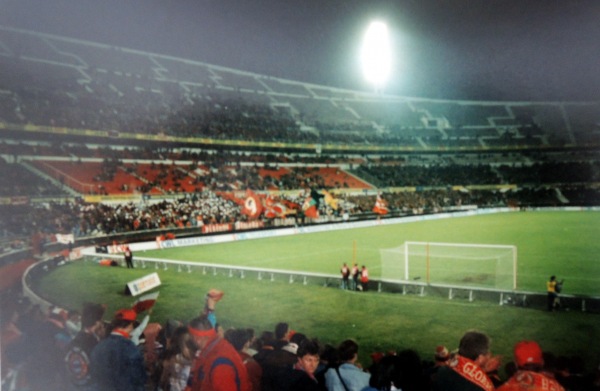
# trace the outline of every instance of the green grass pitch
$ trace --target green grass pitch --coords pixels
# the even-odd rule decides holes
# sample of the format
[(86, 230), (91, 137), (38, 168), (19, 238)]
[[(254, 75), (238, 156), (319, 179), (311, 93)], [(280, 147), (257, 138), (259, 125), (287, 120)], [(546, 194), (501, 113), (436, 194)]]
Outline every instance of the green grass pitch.
[(281, 269), (327, 273), (337, 273), (342, 262), (352, 262), (354, 255), (354, 242), (356, 247), (356, 261), (367, 266), (373, 278), (381, 276), (381, 262), (380, 249), (398, 247), (406, 241), (515, 245), (518, 252), (518, 289), (526, 291), (545, 291), (545, 282), (552, 273), (566, 280), (566, 293), (600, 296), (600, 259), (596, 259), (600, 253), (600, 212), (517, 212), (444, 219), (349, 230), (343, 230), (256, 240), (154, 251), (146, 251), (138, 256)]
[[(162, 322), (169, 318), (189, 320), (202, 309), (204, 292), (215, 286), (227, 292), (218, 309), (219, 321), (226, 327), (253, 327), (256, 331), (271, 330), (278, 321), (288, 321), (293, 329), (335, 345), (345, 338), (355, 338), (361, 346), (360, 358), (364, 365), (369, 365), (368, 353), (378, 350), (414, 348), (426, 359), (431, 359), (435, 345), (445, 344), (452, 350), (465, 330), (475, 328), (486, 332), (493, 338), (493, 352), (504, 356), (504, 362), (510, 360), (513, 343), (525, 338), (537, 340), (545, 350), (564, 355), (582, 354), (592, 370), (600, 361), (600, 325), (598, 315), (577, 311), (549, 313), (539, 309), (495, 305), (490, 302), (373, 292), (358, 293), (312, 285), (291, 284), (284, 279), (273, 281), (205, 274), (194, 269), (191, 273), (157, 269), (161, 279), (160, 296), (152, 315), (153, 321)], [(566, 279), (565, 293), (600, 296), (600, 261), (595, 259), (600, 252), (600, 212), (517, 212), (446, 219), (255, 240), (136, 253), (137, 256), (338, 274), (341, 262), (352, 262), (355, 242), (357, 262), (368, 266), (374, 279), (380, 274), (380, 249), (397, 247), (406, 241), (419, 241), (516, 245), (518, 249), (518, 285), (521, 290), (544, 292), (546, 279), (552, 274)], [(43, 296), (66, 308), (79, 308), (85, 300), (107, 303), (110, 311), (130, 305), (134, 299), (123, 294), (125, 284), (156, 269), (102, 268), (93, 262), (75, 262), (46, 275), (39, 288)]]

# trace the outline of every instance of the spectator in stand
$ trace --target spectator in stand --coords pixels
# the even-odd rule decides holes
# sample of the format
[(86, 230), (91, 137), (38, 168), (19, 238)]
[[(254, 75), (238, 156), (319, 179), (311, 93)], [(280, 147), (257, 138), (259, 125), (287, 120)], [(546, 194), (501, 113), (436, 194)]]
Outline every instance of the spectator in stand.
[(275, 337), (276, 341), (274, 347), (275, 349), (281, 348), (289, 343), (290, 336), (294, 333), (289, 327), (288, 323), (281, 322), (276, 325), (275, 330)]
[(414, 350), (404, 350), (396, 354), (388, 354), (383, 357), (373, 365), (371, 372), (370, 386), (362, 390), (365, 391), (389, 391), (393, 390), (414, 391), (421, 391), (430, 390), (429, 378), (425, 375), (420, 357)]
[[(326, 374), (329, 369), (337, 367), (339, 364), (339, 358), (337, 347), (330, 344), (324, 344), (321, 350), (320, 358), (320, 362), (315, 373), (315, 377), (319, 384), (326, 385)], [(358, 363), (357, 366), (361, 366)]]
[(91, 377), (89, 371), (91, 354), (94, 348), (105, 335), (104, 324), (102, 320), (106, 308), (104, 305), (93, 303), (84, 303), (81, 318), (81, 329), (67, 347), (67, 352), (65, 356), (65, 360), (67, 380), (72, 384), (83, 390), (89, 389)]
[(493, 391), (496, 387), (486, 372), (496, 371), (500, 363), (498, 359), (491, 356), (490, 347), (490, 339), (486, 334), (476, 331), (467, 331), (460, 340), (458, 353), (449, 362), (447, 366), (442, 367), (438, 370), (433, 382), (433, 391)]
[(143, 329), (143, 339), (139, 340), (141, 341), (140, 347), (143, 351), (145, 363), (149, 377), (150, 388), (156, 388), (159, 383), (162, 369), (162, 364), (161, 359), (164, 352), (164, 348), (158, 340), (162, 327), (161, 323), (155, 322), (151, 322)]
[(438, 345), (435, 350), (434, 355), (434, 361), (432, 365), (427, 370), (428, 375), (433, 379), (440, 367), (446, 366), (451, 356), (446, 346), (442, 345)]
[(437, 367), (446, 366), (450, 357), (450, 353), (446, 347), (442, 345), (438, 345), (435, 350), (434, 357), (435, 363), (433, 364)]
[(44, 319), (40, 322), (36, 321), (32, 329), (25, 332), (30, 334), (26, 334), (27, 338), (24, 339), (27, 345), (23, 346), (28, 350), (29, 354), (25, 368), (25, 375), (29, 381), (30, 389), (51, 389), (60, 388), (64, 379), (62, 378), (63, 360), (67, 346), (70, 341), (67, 333), (65, 324), (66, 318), (66, 311), (64, 312), (58, 308), (50, 308)]
[(396, 377), (396, 373), (401, 371), (397, 362), (398, 361), (396, 356), (386, 356), (381, 353), (381, 357), (374, 357), (373, 362), (370, 368), (371, 378), (370, 376), (369, 386), (363, 389), (363, 391), (388, 391), (396, 388), (396, 383), (400, 383), (398, 381), (394, 381)]
[(355, 340), (349, 339), (342, 342), (337, 348), (339, 361), (339, 365), (328, 369), (325, 375), (326, 386), (328, 391), (360, 391), (369, 385), (370, 374), (363, 371), (357, 363), (359, 347)]
[(253, 346), (252, 346), (256, 353), (253, 357), (260, 363), (263, 358), (267, 355), (274, 350), (275, 339), (273, 331), (263, 331), (260, 336), (260, 337), (255, 340)]
[(296, 363), (290, 368), (286, 368), (277, 379), (275, 390), (300, 391), (321, 391), (326, 390), (325, 385), (320, 385), (315, 377), (315, 373), (320, 361), (320, 347), (317, 341), (306, 339), (298, 347), (296, 357)]
[(188, 391), (249, 391), (251, 386), (248, 377), (247, 371), (239, 355), (231, 344), (218, 336), (216, 329), (206, 315), (192, 319), (188, 326), (188, 330), (199, 349), (198, 353), (194, 361), (186, 389)]
[(261, 366), (263, 370), (262, 382), (262, 391), (276, 391), (280, 390), (283, 384), (285, 385), (290, 372), (297, 363), (298, 359), (297, 354), (298, 348), (307, 338), (303, 333), (294, 333), (287, 344), (270, 350), (263, 350), (254, 357)]
[(251, 391), (261, 391), (262, 368), (255, 359), (252, 358), (246, 351), (250, 345), (250, 341), (251, 337), (247, 330), (248, 329), (230, 329), (225, 332), (225, 339), (236, 349), (246, 368), (251, 386)]
[(501, 391), (564, 391), (564, 388), (553, 378), (543, 372), (544, 363), (542, 351), (539, 345), (533, 341), (521, 341), (516, 344), (514, 348), (514, 360), (517, 367), (517, 372), (513, 375), (501, 386), (496, 390)]
[(130, 334), (133, 330), (137, 315), (133, 309), (124, 309), (117, 312), (111, 324), (111, 334), (97, 344), (93, 350), (90, 359), (91, 381), (96, 390), (121, 390), (144, 391), (146, 387), (147, 376), (143, 356), (140, 349), (130, 340)]
[[(562, 356), (557, 357), (556, 364), (555, 378), (566, 390), (573, 391), (586, 391), (594, 388), (594, 375), (586, 373), (585, 367), (585, 363), (582, 357), (578, 355), (568, 357)], [(547, 371), (546, 366), (545, 369)]]
[(161, 389), (172, 391), (184, 391), (188, 381), (193, 360), (196, 353), (196, 346), (191, 336), (188, 331), (188, 327), (180, 326), (174, 330), (169, 341), (162, 363), (162, 371), (159, 383)]
[(67, 324), (69, 317), (69, 311), (66, 310), (59, 307), (52, 306), (50, 310), (50, 315), (48, 316), (47, 323), (55, 326), (57, 331), (54, 337), (55, 344), (59, 347), (59, 349), (64, 351), (73, 338), (71, 333), (67, 326)]
[(76, 310), (72, 310), (68, 312), (68, 317), (65, 323), (65, 327), (67, 332), (71, 338), (74, 338), (82, 328), (81, 319), (81, 314)]
[(246, 331), (247, 334), (249, 339), (249, 343), (247, 347), (243, 351), (252, 357), (258, 353), (257, 346), (258, 342), (256, 337), (255, 336), (255, 330), (252, 328), (247, 328)]
[(3, 316), (0, 317), (0, 341), (3, 341), (0, 345), (0, 360), (4, 365), (4, 370), (3, 375), (12, 369), (20, 360), (18, 347), (23, 338), (23, 332), (18, 328), (17, 323), (19, 317), (19, 313), (17, 309), (18, 304), (14, 305), (15, 298), (4, 294), (0, 300), (0, 305), (3, 310)]

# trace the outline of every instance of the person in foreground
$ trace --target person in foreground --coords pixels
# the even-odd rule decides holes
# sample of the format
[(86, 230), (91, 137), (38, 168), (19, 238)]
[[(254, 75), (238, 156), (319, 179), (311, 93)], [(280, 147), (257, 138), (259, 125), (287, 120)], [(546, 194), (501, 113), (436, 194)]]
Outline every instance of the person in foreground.
[(320, 346), (317, 341), (305, 338), (298, 346), (295, 356), (295, 363), (291, 365), (280, 368), (271, 383), (267, 389), (279, 391), (325, 391), (325, 384), (319, 384), (315, 376), (315, 373), (320, 362)]
[(202, 315), (191, 320), (188, 326), (188, 330), (199, 349), (198, 353), (193, 363), (186, 391), (249, 391), (251, 386), (248, 377), (247, 370), (235, 348), (227, 341), (219, 336), (207, 315)]
[(500, 363), (499, 359), (491, 356), (490, 349), (490, 339), (486, 334), (476, 331), (469, 331), (460, 339), (458, 354), (451, 358), (447, 366), (440, 367), (433, 381), (433, 385), (432, 390), (437, 391), (491, 391), (495, 390), (495, 386), (488, 374), (490, 372), (496, 371)]
[(422, 361), (416, 351), (410, 349), (406, 349), (397, 353), (385, 355), (371, 367), (371, 376), (369, 382), (369, 386), (362, 389), (362, 391), (391, 391), (395, 390), (408, 391), (427, 391), (431, 390), (429, 377), (424, 373), (423, 368)]
[(564, 391), (564, 388), (553, 378), (549, 375), (542, 372), (544, 364), (543, 355), (541, 348), (535, 341), (521, 341), (516, 344), (514, 348), (514, 361), (517, 367), (517, 372), (502, 385), (498, 389), (498, 391)]
[(359, 346), (354, 340), (349, 339), (343, 341), (338, 348), (339, 359), (340, 365), (328, 369), (325, 375), (326, 384), (328, 391), (360, 391), (369, 385), (370, 374), (366, 373), (356, 365), (358, 357), (358, 352)]
[(130, 334), (133, 330), (137, 315), (133, 309), (124, 309), (117, 312), (111, 324), (112, 333), (96, 345), (92, 351), (90, 361), (90, 372), (93, 389), (99, 391), (144, 391), (147, 378), (143, 356), (140, 349), (130, 340)]

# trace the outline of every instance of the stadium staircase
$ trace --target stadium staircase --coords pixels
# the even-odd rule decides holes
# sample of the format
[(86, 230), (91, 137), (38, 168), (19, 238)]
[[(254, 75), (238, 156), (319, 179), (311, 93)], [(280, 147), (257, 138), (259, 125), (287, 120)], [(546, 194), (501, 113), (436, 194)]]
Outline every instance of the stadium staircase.
[(569, 203), (569, 199), (565, 197), (559, 188), (554, 188), (555, 193), (559, 201), (563, 204), (567, 204)]
[(70, 195), (74, 197), (80, 196), (80, 193), (68, 186), (62, 183), (54, 177), (41, 170), (40, 170), (33, 166), (27, 161), (21, 161), (20, 165), (33, 174), (50, 182), (55, 186)]

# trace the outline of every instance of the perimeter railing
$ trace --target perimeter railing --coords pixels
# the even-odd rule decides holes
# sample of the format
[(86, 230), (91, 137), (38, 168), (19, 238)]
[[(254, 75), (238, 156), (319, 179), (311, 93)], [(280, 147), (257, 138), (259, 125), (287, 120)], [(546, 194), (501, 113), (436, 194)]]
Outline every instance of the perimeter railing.
[[(499, 305), (508, 305), (546, 309), (547, 294), (543, 292), (512, 290), (473, 286), (466, 286), (443, 284), (432, 284), (417, 280), (412, 281), (380, 278), (369, 280), (370, 291), (394, 293), (405, 295), (444, 297), (450, 300), (466, 300), (470, 302), (478, 300), (497, 303)], [(135, 256), (134, 262), (137, 267), (159, 270), (175, 270), (188, 273), (198, 271), (204, 275), (211, 276), (224, 275), (234, 278), (254, 278), (258, 280), (281, 281), (339, 288), (341, 284), (341, 278), (339, 274), (316, 273), (312, 272), (280, 269), (262, 268), (191, 261), (185, 261)], [(579, 310), (583, 312), (600, 312), (600, 297), (566, 294), (560, 294), (561, 310)], [(123, 255), (88, 252), (84, 252), (84, 257), (86, 261), (98, 262), (103, 259), (113, 261), (120, 266), (124, 266)]]

